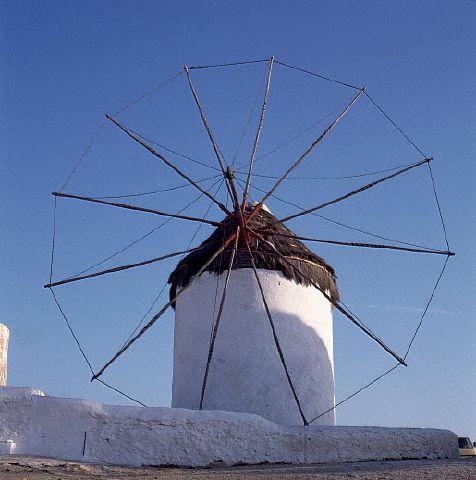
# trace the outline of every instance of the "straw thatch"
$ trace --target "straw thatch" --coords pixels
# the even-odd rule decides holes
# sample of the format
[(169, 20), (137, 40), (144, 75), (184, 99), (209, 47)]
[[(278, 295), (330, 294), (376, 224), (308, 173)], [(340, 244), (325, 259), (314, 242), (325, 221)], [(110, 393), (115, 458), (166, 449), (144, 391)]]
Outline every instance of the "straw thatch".
[[(256, 237), (252, 237), (250, 243), (256, 267), (260, 269), (279, 271), (288, 279), (307, 286), (311, 284), (309, 278), (326, 292), (336, 302), (339, 298), (334, 269), (297, 239), (271, 235), (267, 234), (265, 238), (286, 258), (287, 262), (278, 256), (271, 246)], [(226, 238), (236, 230), (236, 218), (228, 217), (223, 220), (223, 225), (216, 228), (209, 238), (202, 243), (200, 249), (191, 253), (182, 259), (170, 276), (168, 282), (170, 286), (170, 300), (174, 298), (177, 290), (187, 285), (191, 278), (220, 247)], [(265, 227), (273, 232), (289, 235), (294, 235), (285, 225), (280, 222), (268, 211), (261, 209), (258, 213), (250, 222), (249, 227), (254, 230)], [(218, 255), (205, 271), (213, 272), (219, 274), (228, 270), (233, 243), (222, 254)], [(252, 268), (251, 257), (241, 238), (233, 265), (233, 269), (244, 268)], [(303, 275), (290, 266), (295, 265)]]

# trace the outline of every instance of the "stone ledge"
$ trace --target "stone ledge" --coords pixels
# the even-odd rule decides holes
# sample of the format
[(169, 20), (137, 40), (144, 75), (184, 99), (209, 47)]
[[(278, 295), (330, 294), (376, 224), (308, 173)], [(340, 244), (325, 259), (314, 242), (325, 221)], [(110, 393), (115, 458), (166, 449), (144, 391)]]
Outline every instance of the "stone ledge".
[(227, 465), (269, 463), (309, 464), (326, 462), (401, 459), (441, 458), (454, 459), (458, 457), (457, 436), (447, 430), (406, 428), (327, 426), (291, 427), (275, 424), (256, 415), (217, 411), (201, 411), (155, 407), (148, 408), (106, 405), (91, 401), (33, 395), (19, 403), (16, 396), (7, 397), (4, 389), (0, 404), (0, 440), (10, 439), (16, 442), (15, 454), (52, 457), (67, 460), (124, 465), (170, 465), (194, 467), (203, 467), (215, 464)]

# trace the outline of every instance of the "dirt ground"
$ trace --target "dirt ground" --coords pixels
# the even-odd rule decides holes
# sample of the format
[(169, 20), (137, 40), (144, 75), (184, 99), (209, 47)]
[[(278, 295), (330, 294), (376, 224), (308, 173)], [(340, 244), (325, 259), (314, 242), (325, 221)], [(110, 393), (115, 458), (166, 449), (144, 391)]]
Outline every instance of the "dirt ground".
[(300, 480), (314, 479), (319, 480), (346, 480), (350, 479), (365, 480), (434, 480), (476, 480), (476, 457), (452, 461), (438, 460), (366, 462), (343, 463), (295, 466), (291, 465), (259, 465), (232, 467), (217, 467), (205, 469), (191, 469), (144, 467), (139, 468), (86, 464), (41, 458), (14, 456), (0, 456), (0, 480), (64, 480), (72, 479), (147, 480), (193, 480), (216, 479), (237, 480), (266, 479), (287, 480), (293, 479)]

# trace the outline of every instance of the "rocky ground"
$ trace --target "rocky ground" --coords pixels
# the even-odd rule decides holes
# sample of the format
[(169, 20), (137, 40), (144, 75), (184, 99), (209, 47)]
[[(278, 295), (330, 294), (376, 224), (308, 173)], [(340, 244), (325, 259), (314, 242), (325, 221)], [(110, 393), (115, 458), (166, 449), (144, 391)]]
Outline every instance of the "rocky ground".
[(161, 480), (194, 480), (211, 479), (244, 480), (259, 479), (288, 480), (292, 479), (301, 480), (313, 479), (318, 480), (420, 480), (424, 479), (433, 480), (476, 480), (476, 457), (452, 461), (439, 460), (366, 462), (344, 463), (294, 466), (290, 465), (258, 465), (234, 467), (217, 467), (205, 469), (187, 469), (148, 467), (136, 468), (105, 465), (94, 465), (40, 458), (13, 456), (2, 456), (0, 460), (0, 480), (65, 480), (69, 479), (148, 480), (156, 479)]

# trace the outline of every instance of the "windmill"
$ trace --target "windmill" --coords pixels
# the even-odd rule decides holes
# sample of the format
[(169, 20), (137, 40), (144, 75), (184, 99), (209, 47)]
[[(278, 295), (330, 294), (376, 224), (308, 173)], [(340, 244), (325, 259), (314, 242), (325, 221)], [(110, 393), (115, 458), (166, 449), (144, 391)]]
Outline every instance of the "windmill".
[[(200, 409), (219, 409), (257, 413), (276, 422), (307, 425), (313, 422), (331, 424), (335, 423), (334, 378), (332, 343), (332, 312), (336, 311), (354, 325), (395, 360), (396, 364), (363, 388), (367, 387), (401, 365), (406, 365), (406, 359), (449, 258), (452, 254), (445, 233), (446, 249), (438, 249), (402, 242), (397, 244), (348, 241), (310, 237), (295, 233), (285, 225), (292, 220), (312, 215), (325, 208), (355, 198), (360, 194), (415, 169), (427, 167), (432, 181), (431, 158), (424, 154), (369, 95), (365, 89), (333, 79), (271, 59), (227, 64), (186, 67), (161, 86), (184, 76), (215, 156), (217, 176), (210, 177), (225, 186), (228, 202), (224, 202), (169, 158), (163, 145), (158, 147), (117, 119), (118, 115), (153, 92), (148, 92), (113, 115), (106, 115), (107, 120), (132, 141), (152, 155), (221, 212), (221, 217), (213, 220), (180, 212), (174, 213), (127, 203), (112, 202), (108, 199), (63, 192), (79, 163), (58, 192), (54, 192), (55, 206), (58, 199), (69, 199), (213, 227), (213, 233), (200, 245), (153, 258), (89, 273), (85, 271), (62, 280), (53, 281), (54, 243), (50, 280), (47, 284), (91, 371), (92, 379), (106, 384), (101, 378), (105, 371), (155, 324), (171, 307), (176, 309), (173, 406)], [(310, 250), (304, 242), (376, 250), (383, 250), (442, 256), (446, 259), (426, 308), (404, 355), (395, 352), (340, 300), (334, 270), (324, 259)], [(309, 208), (298, 207), (299, 212), (280, 217), (270, 213), (266, 205), (295, 170), (301, 166), (362, 98), (366, 98), (417, 151), (422, 158), (412, 163), (371, 174), (385, 173), (372, 181)], [(73, 332), (54, 292), (55, 287), (152, 264), (179, 256), (183, 256), (169, 278), (170, 297), (160, 310), (138, 326), (115, 354), (98, 370), (93, 369)], [(267, 189), (254, 188), (261, 193), (259, 200), (251, 199), (256, 158), (268, 105), (274, 65), (343, 86), (353, 91), (351, 99), (340, 107), (330, 122), (296, 159), (288, 164)], [(267, 65), (259, 119), (248, 162), (244, 169), (227, 163), (206, 116), (191, 74), (193, 70), (235, 67), (262, 63)], [(444, 224), (436, 192), (433, 188), (443, 229)]]

